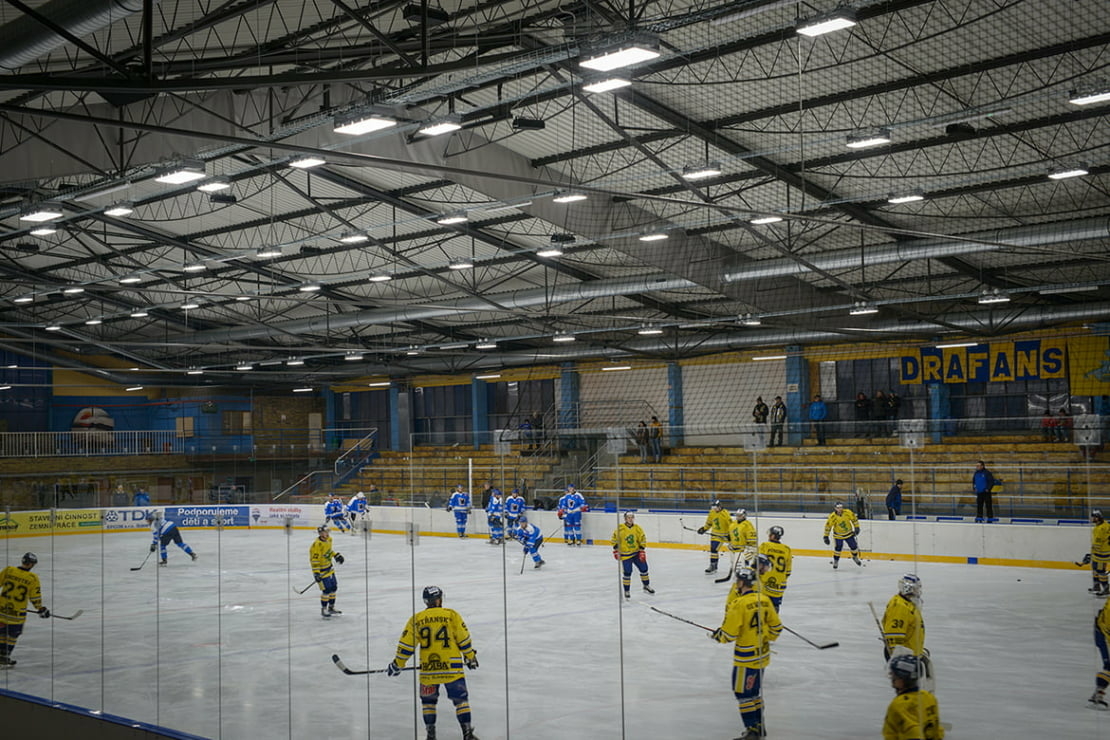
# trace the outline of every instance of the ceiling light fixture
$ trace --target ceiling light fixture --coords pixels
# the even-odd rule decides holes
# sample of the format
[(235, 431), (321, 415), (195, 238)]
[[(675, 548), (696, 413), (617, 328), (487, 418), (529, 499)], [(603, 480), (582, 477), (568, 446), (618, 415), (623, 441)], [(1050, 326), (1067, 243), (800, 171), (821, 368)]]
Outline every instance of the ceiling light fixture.
[(149, 316), (148, 312), (144, 310), (138, 310), (131, 313), (130, 316), (132, 318), (144, 318)]
[(121, 202), (111, 206), (104, 211), (104, 215), (112, 217), (124, 217), (134, 213), (134, 209), (131, 204)]
[(79, 294), (85, 292), (85, 288), (80, 286), (72, 286), (63, 289), (63, 294), (72, 295)]
[(25, 303), (30, 303), (34, 301), (34, 295), (23, 295), (25, 296), (20, 296), (13, 299), (13, 302), (22, 304)]
[(456, 131), (462, 128), (461, 120), (458, 116), (452, 115), (434, 122), (429, 122), (417, 130), (417, 134), (430, 137), (442, 135)]
[(780, 222), (784, 219), (779, 216), (767, 215), (769, 216), (761, 216), (750, 219), (749, 223), (755, 225), (762, 225)]
[(1069, 103), (1081, 106), (1110, 101), (1110, 88), (1102, 87), (1103, 88), (1093, 89), (1082, 91), (1072, 91), (1069, 95)]
[(536, 256), (543, 258), (554, 258), (563, 256), (564, 252), (558, 243), (553, 243), (547, 246), (539, 248), (536, 252)]
[(611, 77), (592, 81), (583, 85), (583, 91), (591, 93), (602, 93), (631, 86), (632, 82), (626, 78), (616, 77)]
[(601, 368), (602, 371), (621, 371), (632, 370), (631, 366), (627, 365), (619, 365), (615, 366), (606, 366)]
[(300, 387), (292, 389), (292, 393), (304, 393), (313, 391), (313, 387)]
[(46, 225), (33, 228), (29, 232), (31, 235), (40, 237), (54, 235), (57, 231), (57, 229), (51, 226)]
[(638, 330), (638, 334), (646, 336), (655, 335), (660, 335), (664, 333), (663, 329), (659, 327), (651, 325), (646, 326), (642, 327)]
[(766, 361), (783, 360), (787, 358), (787, 355), (783, 354), (781, 355), (777, 355), (759, 356), (751, 357), (752, 361)]
[(239, 295), (234, 299), (238, 302), (244, 302), (252, 300), (252, 296), (244, 295)]
[(208, 268), (206, 264), (202, 262), (197, 263), (193, 263), (185, 265), (182, 268), (184, 272), (199, 272), (207, 270)]
[(739, 323), (744, 326), (760, 326), (762, 323), (760, 318), (749, 313), (739, 316)]
[(397, 126), (397, 120), (377, 115), (354, 114), (335, 118), (333, 132), (348, 135), (361, 135)]
[(889, 129), (884, 128), (880, 128), (872, 132), (849, 134), (846, 139), (846, 147), (853, 149), (863, 149), (888, 144), (892, 141)]
[(467, 222), (469, 220), (467, 214), (461, 211), (453, 213), (441, 215), (435, 218), (435, 223), (442, 225), (450, 225)]
[(457, 343), (455, 344), (451, 344), (443, 345), (439, 348), (442, 350), (454, 350), (467, 349), (470, 345), (466, 343)]
[(64, 215), (60, 207), (48, 204), (44, 204), (27, 209), (19, 216), (19, 220), (37, 223), (53, 220), (60, 218)]
[(865, 302), (858, 302), (850, 309), (849, 314), (855, 316), (875, 314), (880, 310), (876, 307)]
[(160, 183), (178, 185), (202, 179), (206, 177), (205, 164), (202, 160), (190, 159), (167, 167), (154, 177), (155, 181)]
[(51, 324), (44, 327), (45, 331), (54, 332), (61, 331), (63, 327), (60, 325), (55, 324)]
[(310, 293), (317, 292), (321, 291), (323, 286), (318, 283), (310, 283), (302, 285), (298, 288), (298, 291), (304, 293)]
[(280, 257), (282, 254), (282, 249), (278, 246), (264, 246), (257, 249), (254, 257), (261, 258), (271, 258)]
[(946, 349), (963, 348), (977, 346), (978, 342), (960, 342), (956, 343), (936, 344), (935, 349)]
[(338, 240), (342, 243), (350, 244), (363, 243), (371, 239), (367, 233), (360, 231), (354, 231), (341, 235)]
[(556, 191), (552, 198), (552, 202), (564, 204), (586, 200), (588, 196), (582, 193), (579, 193), (567, 191)]
[(1042, 289), (1037, 292), (1041, 295), (1049, 295), (1096, 291), (1101, 287), (1097, 285), (1061, 285), (1058, 286)]
[(709, 162), (701, 164), (689, 165), (684, 167), (681, 175), (683, 179), (695, 181), (715, 177), (721, 175), (722, 171), (719, 162)]
[(367, 383), (368, 387), (378, 387), (378, 388), (391, 386), (391, 381), (378, 381), (376, 382)]
[(985, 291), (979, 295), (977, 302), (983, 305), (996, 304), (1010, 302), (1011, 298), (1007, 295), (1002, 293), (996, 288), (990, 291)]
[(137, 275), (129, 275), (118, 278), (118, 282), (121, 284), (136, 284), (142, 281), (141, 277)]
[(515, 117), (511, 123), (511, 127), (515, 130), (541, 130), (545, 129), (546, 125), (545, 121), (541, 119), (536, 119), (524, 117)]
[(799, 19), (795, 25), (796, 33), (810, 37), (814, 37), (849, 28), (857, 24), (857, 17), (854, 9), (846, 7), (840, 7), (828, 13), (806, 19)]
[(575, 335), (568, 333), (564, 332), (560, 332), (553, 335), (552, 341), (557, 343), (570, 342), (576, 341)]
[(458, 258), (451, 261), (448, 265), (449, 269), (456, 270), (471, 269), (474, 265), (471, 260), (464, 258)]
[(9, 390), (13, 387), (10, 385), (2, 385), (1, 387), (0, 385), (0, 390), (7, 391), (5, 390)]
[(289, 167), (300, 169), (307, 169), (312, 168), (326, 164), (326, 160), (315, 156), (308, 155), (292, 159), (288, 164)]
[(372, 274), (368, 279), (371, 282), (387, 282), (392, 280), (392, 275), (385, 273)]
[(409, 356), (415, 356), (421, 354), (421, 350), (415, 346), (411, 346), (407, 349), (405, 354)]
[(192, 301), (187, 301), (181, 304), (180, 308), (183, 310), (191, 310), (196, 309), (200, 307), (200, 303), (194, 300), (190, 300)]
[(204, 370), (199, 368), (191, 368), (186, 371), (186, 375), (191, 375), (195, 376), (204, 374)]
[(658, 40), (649, 38), (644, 39), (602, 52), (579, 62), (579, 66), (601, 72), (606, 72), (630, 66), (652, 60), (660, 56)]
[(497, 342), (486, 339), (482, 340), (475, 344), (475, 349), (480, 350), (491, 350), (497, 348)]
[(94, 326), (102, 324), (103, 320), (99, 318), (91, 318), (84, 321), (85, 325)]
[(913, 191), (915, 192), (898, 195), (890, 195), (886, 201), (890, 204), (900, 204), (920, 201), (924, 200), (924, 194), (919, 191)]
[(303, 366), (305, 363), (304, 359), (295, 357), (287, 360), (285, 365), (292, 367), (299, 366)]
[(669, 238), (669, 234), (662, 232), (650, 232), (642, 234), (638, 237), (638, 240), (644, 242), (651, 242), (665, 240)]
[(475, 379), (482, 380), (493, 380), (501, 378), (501, 374), (496, 373), (492, 374), (475, 375)]
[(196, 189), (203, 192), (212, 193), (230, 189), (232, 185), (229, 178), (221, 176), (212, 178), (198, 185)]
[(357, 352), (351, 351), (353, 352), (347, 352), (344, 356), (344, 361), (361, 361), (364, 357), (363, 353)]
[(126, 390), (128, 392), (133, 392), (140, 391), (144, 389), (144, 387), (140, 385), (135, 386), (127, 387)]
[(253, 369), (253, 365), (250, 363), (239, 363), (235, 368), (236, 370), (241, 371), (249, 371)]
[(1052, 171), (1046, 176), (1050, 179), (1059, 180), (1084, 176), (1090, 173), (1082, 164), (1074, 167), (1060, 169)]

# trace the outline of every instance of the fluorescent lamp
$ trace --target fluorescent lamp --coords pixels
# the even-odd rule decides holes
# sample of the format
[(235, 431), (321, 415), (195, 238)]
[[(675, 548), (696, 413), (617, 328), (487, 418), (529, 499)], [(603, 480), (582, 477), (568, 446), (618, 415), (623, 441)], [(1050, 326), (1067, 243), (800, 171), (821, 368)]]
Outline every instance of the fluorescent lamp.
[(104, 215), (114, 217), (122, 217), (130, 215), (135, 212), (131, 204), (123, 203), (118, 203), (108, 208), (104, 211)]
[(687, 165), (683, 170), (681, 177), (688, 180), (697, 180), (706, 179), (718, 176), (722, 174), (719, 163), (715, 162), (695, 165)]
[(54, 332), (62, 330), (62, 326), (55, 324), (45, 326), (45, 331)]
[(449, 264), (449, 269), (456, 270), (470, 269), (474, 266), (472, 261), (465, 258), (452, 260)]
[(158, 183), (178, 185), (206, 178), (205, 163), (199, 160), (187, 160), (177, 164), (169, 166), (153, 178)]
[(130, 316), (132, 318), (144, 318), (149, 316), (148, 312), (144, 310), (139, 310), (131, 313)]
[(412, 346), (407, 349), (405, 354), (408, 356), (416, 356), (421, 354), (421, 350), (417, 346)]
[(317, 292), (322, 290), (322, 285), (317, 283), (311, 283), (302, 285), (298, 288), (298, 292), (307, 293)]
[(443, 345), (439, 348), (442, 350), (456, 350), (465, 349), (469, 347), (469, 345), (465, 343), (459, 344), (453, 344)]
[(619, 371), (632, 370), (631, 366), (625, 365), (620, 365), (616, 366), (606, 366), (601, 368), (602, 371)]
[(583, 91), (591, 93), (603, 93), (629, 86), (632, 84), (630, 80), (623, 78), (616, 77), (597, 80), (583, 85)]
[(4, 386), (0, 386), (0, 390), (9, 390), (13, 387), (10, 385), (2, 385)]
[(344, 355), (344, 361), (361, 361), (364, 357), (363, 353), (357, 352), (349, 352)]
[(188, 301), (181, 304), (180, 308), (183, 310), (191, 310), (196, 309), (200, 307), (200, 303), (195, 301)]
[(138, 283), (142, 281), (141, 277), (137, 275), (130, 275), (119, 278), (118, 281), (121, 284), (134, 284)]
[(999, 293), (997, 289), (991, 292), (985, 292), (978, 297), (978, 303), (985, 305), (1010, 302), (1011, 298), (1008, 295), (1000, 293)]
[(766, 361), (783, 360), (787, 358), (787, 355), (784, 354), (780, 355), (758, 356), (752, 357), (752, 361)]
[(861, 302), (856, 304), (849, 312), (849, 314), (854, 316), (876, 314), (879, 310), (877, 307)]
[(286, 361), (286, 365), (291, 367), (296, 366), (303, 366), (306, 362), (301, 358), (291, 358)]
[(482, 340), (475, 344), (475, 349), (480, 350), (491, 350), (497, 348), (497, 343), (493, 341), (489, 340)]
[(561, 256), (564, 254), (563, 250), (556, 244), (552, 244), (548, 246), (540, 248), (536, 253), (537, 257), (548, 258), (553, 258)]
[(1060, 286), (1042, 289), (1037, 292), (1041, 295), (1048, 295), (1095, 291), (1099, 289), (1098, 285), (1062, 285)]
[(652, 233), (647, 233), (643, 234), (638, 237), (639, 241), (646, 242), (651, 242), (665, 240), (669, 238), (668, 234), (661, 232), (654, 232)]
[(798, 21), (795, 26), (796, 33), (810, 37), (813, 37), (849, 28), (857, 24), (856, 12), (851, 8), (837, 8), (829, 13)]
[(308, 387), (302, 387), (298, 388), (291, 389), (293, 393), (301, 393), (312, 392), (314, 388)]
[(645, 42), (628, 45), (602, 53), (579, 62), (579, 66), (597, 71), (606, 72), (648, 61), (661, 56), (656, 43), (652, 43), (645, 40)]
[(391, 386), (391, 381), (380, 381), (376, 382), (368, 383), (368, 387), (387, 387)]
[(762, 216), (751, 219), (748, 223), (755, 225), (761, 225), (775, 223), (783, 221), (782, 217), (776, 216)]
[(580, 193), (567, 192), (557, 191), (554, 195), (552, 199), (553, 202), (562, 204), (576, 202), (586, 200), (588, 196), (584, 194)]
[(762, 322), (758, 316), (754, 316), (749, 313), (739, 317), (740, 324), (744, 326), (760, 326)]
[(244, 302), (252, 300), (252, 296), (244, 295), (236, 296), (235, 300), (239, 302)]
[(30, 303), (34, 301), (34, 295), (25, 295), (17, 297), (12, 301), (15, 303)]
[(890, 143), (892, 140), (888, 129), (878, 129), (877, 131), (869, 133), (849, 134), (846, 140), (846, 147), (853, 149), (859, 149), (868, 148)]
[(1090, 91), (1072, 91), (1069, 96), (1069, 103), (1076, 105), (1086, 105), (1110, 101), (1110, 89), (1101, 89)]
[(48, 226), (39, 226), (31, 229), (29, 233), (34, 236), (39, 236), (39, 237), (52, 235), (58, 232), (56, 228), (46, 225)]
[(350, 244), (367, 242), (370, 238), (369, 235), (364, 232), (350, 232), (339, 237), (339, 242)]
[(85, 325), (92, 326), (99, 325), (103, 323), (102, 319), (98, 318), (91, 318), (84, 321)]
[(1089, 174), (1088, 170), (1082, 166), (1077, 166), (1075, 167), (1062, 169), (1053, 171), (1048, 174), (1048, 178), (1054, 180), (1058, 180), (1084, 176)]
[(60, 218), (64, 215), (62, 211), (59, 207), (47, 205), (42, 205), (30, 209), (20, 215), (18, 220), (39, 223)]
[(654, 326), (646, 326), (638, 329), (638, 334), (646, 336), (663, 334), (664, 332), (662, 328)]
[(241, 363), (235, 367), (236, 370), (241, 371), (249, 371), (253, 369), (253, 365), (249, 363)]
[(186, 375), (203, 375), (205, 370), (197, 368), (191, 368), (186, 371)]
[(390, 128), (397, 125), (397, 120), (375, 115), (360, 115), (336, 119), (333, 130), (337, 133), (348, 135), (360, 135)]
[(62, 290), (63, 294), (72, 295), (79, 294), (85, 292), (85, 288), (78, 286), (70, 286)]
[(144, 389), (143, 386), (140, 385), (136, 386), (127, 387), (125, 391), (131, 392), (140, 391)]
[(467, 222), (469, 218), (465, 212), (458, 212), (456, 213), (446, 214), (436, 217), (435, 222), (441, 225), (450, 225)]
[(225, 177), (215, 177), (197, 186), (198, 191), (211, 193), (226, 190), (231, 188), (231, 182), (229, 178)]
[(462, 128), (460, 119), (456, 116), (452, 116), (435, 122), (430, 122), (417, 130), (417, 134), (425, 136), (437, 136), (453, 132)]
[(900, 204), (925, 200), (923, 193), (917, 192), (899, 195), (891, 195), (887, 201), (890, 204)]
[(301, 169), (306, 169), (320, 166), (326, 163), (324, 159), (310, 155), (301, 157), (291, 160), (287, 165), (291, 167)]
[(566, 342), (571, 342), (576, 341), (576, 337), (572, 334), (566, 333), (558, 333), (553, 336), (552, 341), (561, 343)]
[(388, 274), (384, 273), (376, 274), (372, 275), (367, 279), (371, 282), (386, 282), (392, 280), (392, 276)]
[(963, 348), (977, 346), (979, 342), (960, 342), (956, 343), (936, 344), (934, 348), (941, 349), (946, 349)]
[(488, 380), (497, 379), (501, 378), (501, 374), (486, 374), (482, 375), (476, 375), (474, 379), (484, 380)]
[(199, 272), (207, 270), (207, 266), (203, 263), (192, 263), (186, 265), (182, 268), (184, 272)]
[(254, 255), (258, 258), (272, 258), (282, 256), (282, 249), (277, 246), (265, 246), (259, 248)]

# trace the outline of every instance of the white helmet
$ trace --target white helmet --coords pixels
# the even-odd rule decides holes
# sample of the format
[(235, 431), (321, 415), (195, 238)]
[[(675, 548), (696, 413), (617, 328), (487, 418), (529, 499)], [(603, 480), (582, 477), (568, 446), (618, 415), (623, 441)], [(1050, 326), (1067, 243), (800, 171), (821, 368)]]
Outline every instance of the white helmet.
[(922, 590), (922, 585), (919, 577), (911, 573), (906, 573), (899, 581), (899, 593), (904, 596), (912, 600), (916, 600), (920, 598)]
[(746, 509), (740, 507), (735, 513), (735, 517), (738, 521), (742, 521), (746, 519), (747, 515)]
[(365, 498), (365, 496), (364, 492), (360, 491), (357, 494), (357, 498)]

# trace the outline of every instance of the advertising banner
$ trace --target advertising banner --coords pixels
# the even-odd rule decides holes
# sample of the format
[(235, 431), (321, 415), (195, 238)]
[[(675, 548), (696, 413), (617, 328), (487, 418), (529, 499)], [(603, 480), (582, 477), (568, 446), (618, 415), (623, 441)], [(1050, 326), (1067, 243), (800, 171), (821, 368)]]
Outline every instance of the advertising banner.
[(0, 515), (0, 533), (7, 535), (45, 535), (95, 531), (99, 530), (101, 522), (100, 510), (92, 509), (61, 509), (54, 511), (47, 510), (27, 512), (14, 512), (6, 516)]
[(250, 507), (246, 506), (171, 506), (164, 509), (166, 518), (183, 527), (215, 527), (221, 523), (225, 527), (250, 527)]
[(140, 530), (147, 529), (149, 525), (145, 520), (147, 513), (157, 511), (155, 507), (144, 508), (134, 507), (126, 507), (124, 508), (109, 508), (103, 510), (104, 520), (104, 529), (109, 530)]
[(291, 516), (293, 527), (306, 527), (323, 522), (322, 507), (311, 505), (306, 506), (296, 505), (257, 505), (250, 507), (251, 525), (257, 527), (284, 527), (286, 518)]

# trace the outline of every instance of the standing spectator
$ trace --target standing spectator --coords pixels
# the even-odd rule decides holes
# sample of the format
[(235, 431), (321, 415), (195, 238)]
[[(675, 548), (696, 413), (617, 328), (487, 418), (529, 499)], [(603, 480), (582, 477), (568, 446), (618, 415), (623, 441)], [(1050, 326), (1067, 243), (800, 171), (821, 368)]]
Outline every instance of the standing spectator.
[(19, 566), (7, 566), (0, 573), (0, 668), (11, 668), (17, 664), (10, 656), (23, 630), (26, 619), (27, 610), (26, 606), (29, 601), (41, 618), (50, 618), (50, 610), (41, 603), (41, 586), (38, 576), (31, 572), (39, 560), (34, 553), (28, 552), (23, 555)]
[(1056, 437), (1055, 431), (1056, 421), (1051, 410), (1052, 409), (1046, 408), (1042, 417), (1041, 421), (1042, 437), (1042, 441), (1047, 442), (1055, 441)]
[(871, 437), (882, 437), (889, 436), (889, 432), (886, 421), (888, 410), (886, 395), (882, 389), (875, 391), (872, 398), (872, 406), (871, 410), (872, 424)]
[(1061, 407), (1059, 411), (1055, 429), (1056, 433), (1056, 437), (1058, 441), (1067, 442), (1071, 440), (1071, 435), (1072, 419), (1067, 407)]
[(1089, 562), (1091, 566), (1093, 585), (1088, 591), (1097, 596), (1110, 596), (1110, 582), (1108, 582), (1108, 566), (1110, 566), (1110, 524), (1104, 520), (1101, 510), (1095, 509), (1091, 511), (1090, 520), (1093, 526), (1091, 533), (1091, 552), (1084, 557), (1084, 563)]
[(146, 520), (150, 525), (153, 539), (149, 549), (151, 553), (160, 548), (160, 566), (167, 566), (167, 544), (172, 541), (195, 561), (198, 559), (198, 555), (184, 542), (177, 526), (174, 522), (163, 518), (161, 512), (151, 512), (146, 515)]
[(719, 552), (721, 545), (727, 542), (732, 523), (731, 517), (723, 508), (719, 500), (714, 500), (704, 525), (697, 530), (698, 534), (704, 534), (708, 531), (710, 535), (710, 563), (704, 573), (713, 573), (718, 570)]
[(913, 573), (903, 575), (899, 582), (899, 592), (889, 600), (883, 615), (882, 624), (884, 647), (884, 661), (889, 661), (896, 653), (896, 647), (907, 651), (922, 661), (923, 676), (929, 673), (926, 662), (925, 637), (925, 628), (920, 609), (920, 600), (922, 588), (920, 578)]
[(871, 402), (864, 392), (858, 392), (854, 403), (855, 415), (855, 423), (854, 436), (865, 438), (870, 436), (871, 430)]
[(895, 430), (900, 413), (901, 403), (901, 397), (893, 389), (888, 391), (886, 401), (887, 409), (886, 418), (891, 431)]
[(347, 505), (347, 513), (351, 526), (351, 535), (356, 534), (356, 530), (359, 526), (360, 520), (364, 522), (367, 514), (367, 503), (365, 493), (359, 490), (350, 500)]
[(809, 406), (809, 418), (817, 440), (817, 445), (822, 446), (826, 445), (826, 434), (825, 425), (828, 413), (827, 407), (820, 394), (816, 394)]
[[(989, 469), (987, 469), (983, 461), (979, 460), (972, 478), (972, 484), (976, 499), (976, 522), (989, 522), (994, 520), (994, 516), (992, 496), (992, 489), (997, 481)], [(986, 519), (984, 519), (984, 507), (986, 512)]]
[(897, 516), (901, 514), (902, 500), (902, 493), (903, 479), (897, 479), (888, 492), (885, 502), (889, 520), (895, 520)]
[(630, 587), (632, 570), (634, 565), (639, 571), (643, 590), (651, 595), (655, 592), (650, 583), (646, 552), (646, 535), (641, 527), (635, 523), (633, 512), (625, 512), (622, 523), (618, 524), (611, 537), (614, 558), (620, 562), (622, 567), (621, 582), (625, 598), (630, 600)]
[(651, 452), (654, 463), (660, 463), (662, 456), (662, 434), (663, 430), (661, 422), (653, 415), (650, 422), (649, 429), (649, 439), (651, 446)]
[(837, 502), (834, 506), (834, 510), (827, 519), (824, 530), (823, 540), (825, 545), (830, 545), (829, 535), (831, 531), (835, 540), (835, 545), (832, 563), (834, 569), (838, 569), (838, 563), (843, 546), (847, 543), (853, 560), (858, 566), (862, 566), (859, 554), (858, 544), (856, 538), (860, 531), (857, 517), (853, 511), (844, 507), (842, 503)]
[(530, 418), (524, 418), (518, 426), (520, 438), (524, 444), (525, 451), (535, 451), (535, 444), (533, 434), (534, 432)]
[(502, 499), (499, 490), (491, 496), (489, 502), (485, 508), (489, 530), (489, 544), (494, 545), (502, 544), (504, 536), (504, 521), (503, 516), (505, 512), (505, 505)]
[(441, 684), (454, 705), (456, 717), (462, 730), (464, 740), (478, 740), (471, 723), (471, 713), (463, 667), (474, 670), (479, 667), (476, 650), (472, 646), (470, 634), (461, 616), (456, 611), (442, 607), (443, 591), (435, 585), (423, 588), (422, 597), (427, 608), (413, 615), (409, 620), (398, 641), (395, 657), (387, 667), (387, 675), (398, 676), (405, 664), (419, 649), (420, 672), (419, 676), (420, 696), (427, 740), (436, 740), (436, 713)]
[(590, 510), (583, 496), (578, 493), (574, 484), (567, 484), (565, 494), (558, 500), (558, 516), (563, 519), (564, 529), (564, 539), (567, 545), (582, 546), (582, 514)]
[(771, 526), (768, 532), (768, 539), (761, 543), (759, 547), (759, 554), (767, 558), (770, 565), (768, 569), (759, 573), (761, 589), (769, 598), (777, 612), (780, 611), (781, 605), (788, 579), (792, 571), (792, 551), (789, 546), (781, 542), (784, 532), (782, 526)]
[(317, 528), (318, 536), (310, 546), (309, 556), (314, 578), (320, 589), (321, 616), (326, 618), (343, 613), (335, 608), (335, 604), (337, 592), (337, 581), (332, 564), (332, 560), (340, 564), (344, 564), (344, 557), (339, 553), (333, 550), (333, 545), (330, 538), (330, 531), (326, 524)]
[(782, 626), (777, 613), (768, 597), (754, 589), (757, 578), (754, 568), (742, 565), (736, 569), (734, 587), (739, 595), (729, 603), (722, 625), (708, 636), (719, 643), (734, 643), (732, 679), (732, 689), (738, 703), (745, 732), (738, 740), (759, 740), (765, 736), (763, 724), (763, 703), (761, 695), (761, 682), (763, 671), (770, 662), (770, 645), (781, 634)]
[[(451, 496), (445, 509), (449, 512), (454, 512), (456, 523), (456, 529), (458, 537), (463, 538), (467, 537), (466, 530), (469, 513), (471, 510), (471, 501), (469, 492), (465, 491), (462, 484), (457, 484), (454, 491)], [(498, 490), (498, 501), (500, 498), (500, 493)], [(489, 498), (492, 502), (493, 497)]]
[(752, 412), (753, 423), (757, 425), (755, 426), (758, 445), (762, 447), (766, 436), (765, 428), (769, 413), (769, 409), (763, 400), (761, 396), (758, 396)]
[(518, 527), (512, 534), (513, 538), (518, 540), (523, 545), (523, 552), (525, 556), (531, 555), (536, 570), (546, 564), (537, 551), (544, 543), (541, 531), (538, 526), (529, 522), (527, 516), (523, 514), (518, 518)]
[(145, 507), (151, 505), (151, 500), (149, 494), (145, 491), (143, 487), (139, 487), (134, 495), (133, 506), (138, 507)]
[(644, 421), (640, 421), (635, 430), (634, 437), (640, 456), (640, 463), (645, 465), (648, 461), (649, 437), (649, 429)]
[(1110, 640), (1110, 600), (1107, 600), (1095, 619), (1094, 635), (1095, 643), (1101, 657), (1101, 669), (1096, 675), (1096, 690), (1089, 700), (1090, 707), (1103, 711), (1110, 710), (1110, 706), (1106, 699), (1106, 691), (1110, 683), (1110, 650), (1107, 645)]
[(783, 446), (783, 432), (787, 414), (786, 408), (781, 396), (776, 396), (770, 410), (770, 425), (771, 433), (769, 447)]
[(918, 684), (921, 673), (920, 661), (915, 656), (902, 654), (891, 659), (888, 664), (891, 683), (897, 694), (886, 711), (882, 733), (883, 740), (944, 740), (944, 730), (940, 720), (938, 703), (930, 692), (919, 688)]
[(351, 528), (350, 527), (342, 501), (338, 493), (333, 492), (324, 507), (324, 513), (326, 521), (331, 523), (341, 532)]
[(506, 523), (507, 527), (510, 531), (517, 526), (518, 518), (526, 511), (526, 502), (524, 498), (520, 493), (520, 489), (514, 487), (509, 496), (504, 500)]
[(535, 446), (538, 451), (543, 446), (545, 441), (544, 436), (544, 418), (541, 412), (537, 411), (531, 416), (532, 433)]

